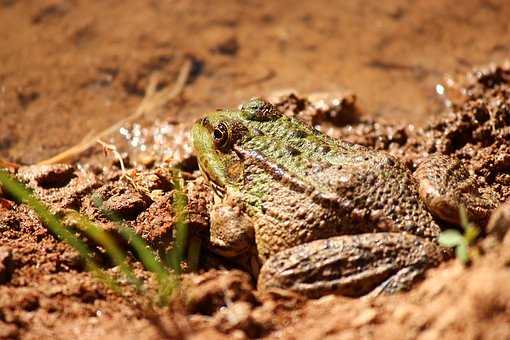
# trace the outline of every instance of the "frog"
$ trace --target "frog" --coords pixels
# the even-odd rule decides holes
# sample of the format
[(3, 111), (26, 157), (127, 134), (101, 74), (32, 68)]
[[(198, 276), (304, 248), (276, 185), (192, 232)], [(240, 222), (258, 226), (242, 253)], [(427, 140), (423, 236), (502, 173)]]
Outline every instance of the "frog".
[(414, 174), (397, 158), (386, 152), (335, 139), (296, 118), (285, 115), (264, 99), (253, 98), (235, 109), (219, 110), (206, 114), (194, 124), (191, 130), (191, 139), (200, 169), (215, 197), (209, 207), (210, 222), (209, 247), (216, 253), (229, 258), (244, 259), (257, 279), (257, 288), (261, 291), (285, 289), (310, 297), (319, 297), (330, 293), (353, 297), (371, 294), (391, 293), (409, 289), (424, 275), (427, 269), (437, 266), (452, 255), (436, 242), (441, 229), (437, 219), (458, 224), (458, 208), (464, 206), (470, 215), (483, 219), (490, 215), (495, 203), (483, 198), (464, 167), (444, 156), (431, 157), (420, 165)]

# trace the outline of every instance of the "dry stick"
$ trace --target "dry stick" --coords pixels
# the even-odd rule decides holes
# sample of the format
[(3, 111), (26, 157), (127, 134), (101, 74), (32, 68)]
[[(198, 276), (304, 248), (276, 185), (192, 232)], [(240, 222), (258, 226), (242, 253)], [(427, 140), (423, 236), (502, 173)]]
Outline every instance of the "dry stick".
[(105, 156), (107, 151), (108, 151), (112, 152), (114, 156), (117, 160), (118, 161), (121, 168), (122, 176), (126, 176), (126, 170), (123, 159), (121, 155), (117, 149), (115, 145), (107, 143), (99, 139), (97, 139), (96, 143), (99, 143), (103, 147), (105, 151)]
[(129, 123), (139, 118), (145, 114), (153, 111), (153, 110), (166, 104), (181, 93), (188, 79), (192, 65), (191, 61), (188, 58), (180, 70), (175, 85), (172, 90), (168, 92), (164, 90), (156, 92), (157, 81), (153, 76), (147, 87), (145, 96), (135, 112), (131, 115), (99, 133), (92, 138), (76, 145), (65, 151), (38, 163), (39, 164), (53, 164), (67, 162), (96, 144), (96, 140), (104, 138), (120, 128), (124, 125)]
[(0, 168), (7, 169), (15, 170), (20, 167), (19, 166), (18, 164), (10, 162), (1, 158), (0, 159)]
[(121, 175), (120, 179), (126, 179), (132, 186), (135, 190), (148, 196), (151, 197), (151, 191), (144, 187), (138, 184), (133, 176), (136, 176), (136, 170), (133, 169), (134, 173), (128, 173), (123, 160), (122, 156), (115, 145), (107, 143), (99, 139), (96, 142), (103, 146), (106, 156), (106, 152), (112, 152), (114, 157), (119, 163), (121, 170)]

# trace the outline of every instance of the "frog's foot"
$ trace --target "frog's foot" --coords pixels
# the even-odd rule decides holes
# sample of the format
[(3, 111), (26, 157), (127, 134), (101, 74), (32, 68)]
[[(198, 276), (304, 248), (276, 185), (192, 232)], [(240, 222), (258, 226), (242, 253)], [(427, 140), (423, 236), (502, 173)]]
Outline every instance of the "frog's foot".
[(227, 257), (235, 257), (241, 254), (248, 252), (254, 243), (254, 235), (253, 224), (244, 210), (244, 204), (239, 196), (233, 195), (227, 193), (223, 201), (218, 201), (214, 203), (210, 211), (210, 249), (221, 255)]
[(447, 253), (443, 249), (433, 242), (413, 235), (401, 233), (369, 233), (371, 234), (348, 235), (319, 240), (296, 246), (275, 254), (264, 263), (259, 276), (258, 288), (262, 290), (273, 288), (289, 289), (310, 297), (317, 297), (325, 294), (332, 293), (353, 297), (362, 296), (376, 289), (386, 292), (391, 292), (409, 288), (423, 273), (426, 269), (437, 265), (447, 257)]
[(405, 267), (400, 270), (395, 274), (386, 280), (373, 290), (369, 295), (372, 296), (377, 296), (381, 294), (390, 294), (406, 290), (413, 285), (413, 283), (419, 280), (423, 275), (424, 270), (421, 268)]
[(422, 162), (415, 171), (414, 176), (418, 184), (418, 190), (422, 199), (433, 215), (447, 222), (459, 224), (460, 220), (459, 215), (459, 209), (463, 206), (466, 210), (467, 216), (469, 220), (482, 224), (486, 223), (492, 211), (498, 204), (497, 194), (488, 188), (483, 194), (480, 189), (481, 185), (469, 173), (459, 160), (442, 155), (433, 155)]

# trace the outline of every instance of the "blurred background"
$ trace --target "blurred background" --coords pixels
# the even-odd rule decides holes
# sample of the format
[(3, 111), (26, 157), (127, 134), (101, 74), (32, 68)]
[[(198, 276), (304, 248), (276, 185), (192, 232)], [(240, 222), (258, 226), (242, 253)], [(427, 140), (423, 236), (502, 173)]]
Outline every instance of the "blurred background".
[(191, 59), (191, 71), (178, 102), (158, 113), (158, 117), (178, 122), (191, 122), (205, 110), (237, 105), (250, 97), (267, 95), (276, 90), (293, 89), (305, 93), (316, 91), (352, 91), (366, 114), (381, 120), (422, 125), (441, 112), (441, 86), (449, 77), (476, 66), (505, 60), (510, 48), (510, 1), (468, 0), (457, 2), (444, 0), (326, 1), (269, 1), (113, 0), (95, 1), (73, 0), (0, 0), (0, 157), (23, 163), (33, 163), (62, 151), (133, 113), (143, 98), (151, 77), (157, 76), (157, 88), (173, 85), (184, 62)]

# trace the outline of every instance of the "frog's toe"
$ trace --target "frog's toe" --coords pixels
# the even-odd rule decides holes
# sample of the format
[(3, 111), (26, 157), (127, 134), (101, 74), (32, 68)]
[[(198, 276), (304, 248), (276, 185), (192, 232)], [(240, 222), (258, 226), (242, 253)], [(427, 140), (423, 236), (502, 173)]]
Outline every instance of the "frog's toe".
[(403, 291), (409, 290), (415, 282), (416, 283), (424, 274), (424, 268), (416, 267), (405, 267), (400, 270), (395, 274), (383, 282), (370, 293), (371, 296), (377, 296), (381, 294), (391, 294)]
[(418, 191), (421, 198), (432, 214), (440, 219), (450, 223), (459, 224), (460, 218), (459, 211), (461, 207), (465, 208), (469, 219), (478, 223), (485, 224), (492, 210), (496, 207), (497, 195), (488, 187), (482, 195), (481, 186), (473, 176), (471, 176), (467, 170), (458, 159), (442, 155), (433, 155), (421, 162), (414, 174), (418, 187)]
[(319, 240), (293, 247), (276, 254), (266, 261), (260, 271), (258, 286), (259, 290), (266, 290), (272, 288), (288, 289), (310, 297), (317, 297), (330, 293), (353, 297), (365, 295), (374, 290), (389, 292), (408, 288), (427, 268), (438, 265), (447, 255), (440, 247), (433, 242), (410, 234), (394, 233), (368, 233), (357, 235), (348, 235)]

